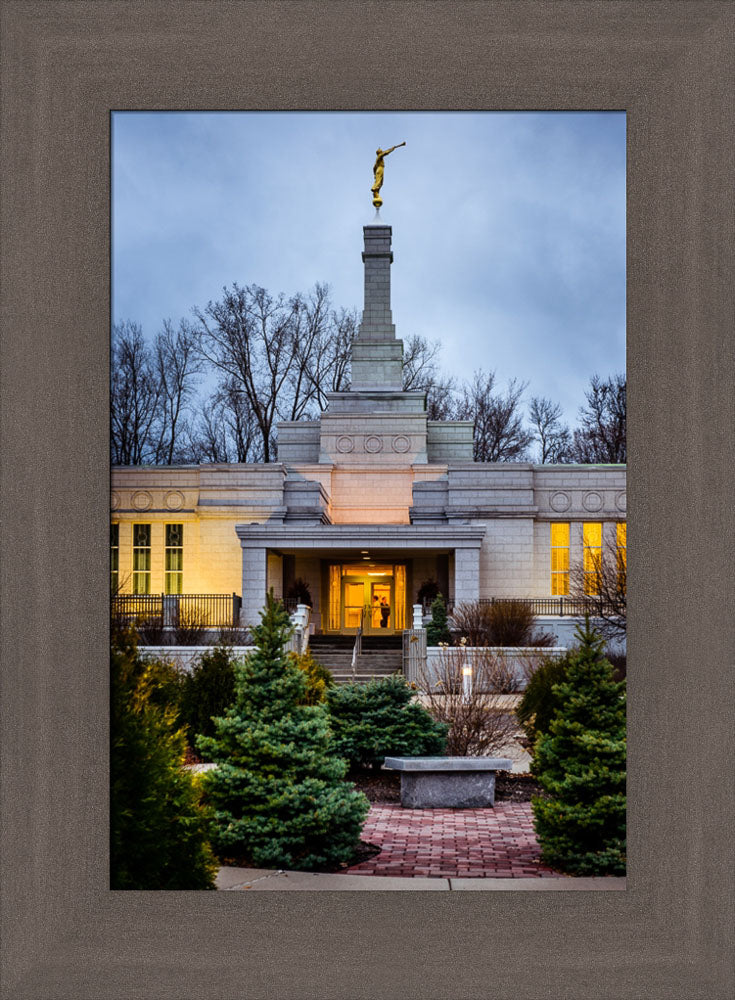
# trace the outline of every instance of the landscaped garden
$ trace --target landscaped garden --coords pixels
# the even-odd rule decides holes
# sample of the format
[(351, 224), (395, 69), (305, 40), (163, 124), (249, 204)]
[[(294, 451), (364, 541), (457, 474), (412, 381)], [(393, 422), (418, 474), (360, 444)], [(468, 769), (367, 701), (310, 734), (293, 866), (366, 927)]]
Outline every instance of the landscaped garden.
[[(399, 675), (370, 682), (337, 685), (308, 652), (301, 656), (285, 651), (292, 624), (281, 603), (269, 597), (250, 655), (238, 660), (226, 644), (202, 653), (190, 672), (140, 653), (132, 630), (114, 633), (112, 663), (111, 887), (116, 888), (212, 888), (218, 866), (414, 876), (525, 877), (531, 876), (621, 874), (625, 872), (625, 693), (603, 653), (603, 642), (588, 625), (578, 631), (578, 646), (561, 660), (546, 657), (532, 676), (516, 712), (507, 709), (507, 676), (486, 657), (484, 678), (476, 674), (473, 688), (462, 687), (462, 641), (445, 662), (433, 690), (409, 684)], [(497, 772), (494, 809), (406, 809), (400, 805), (400, 776), (381, 767), (386, 757), (491, 756), (512, 743), (520, 754), (519, 736), (532, 754), (531, 773)]]

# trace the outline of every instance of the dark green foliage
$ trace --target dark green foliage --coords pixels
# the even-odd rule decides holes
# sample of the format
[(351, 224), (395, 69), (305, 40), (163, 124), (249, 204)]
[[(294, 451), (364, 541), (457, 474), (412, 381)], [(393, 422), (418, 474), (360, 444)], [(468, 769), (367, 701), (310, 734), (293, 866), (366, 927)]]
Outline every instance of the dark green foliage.
[(193, 666), (191, 673), (185, 675), (181, 703), (181, 719), (186, 728), (187, 738), (190, 746), (194, 747), (197, 735), (213, 736), (215, 732), (212, 716), (221, 716), (232, 703), (235, 695), (235, 671), (232, 653), (226, 646), (219, 646), (212, 650), (201, 654)]
[(580, 646), (570, 658), (565, 682), (557, 686), (555, 693), (561, 704), (546, 733), (540, 736), (536, 745), (531, 770), (549, 795), (549, 799), (533, 799), (536, 832), (541, 846), (543, 861), (560, 870), (579, 875), (625, 874), (626, 841), (626, 788), (625, 684), (613, 681), (613, 669), (602, 653), (604, 640), (590, 629), (588, 618), (585, 627), (577, 630)]
[(295, 600), (299, 603), (312, 607), (313, 605), (312, 597), (308, 583), (301, 578), (296, 578), (288, 588), (286, 595), (287, 599)]
[(403, 756), (442, 755), (446, 753), (447, 724), (434, 721), (428, 712), (417, 702), (412, 700), (415, 693), (406, 683), (402, 676), (394, 676), (362, 684), (358, 683), (335, 686), (328, 691), (327, 696), (331, 719), (334, 752), (350, 761), (351, 765), (380, 767), (385, 756)]
[(334, 680), (330, 671), (314, 660), (309, 648), (301, 655), (293, 654), (296, 665), (306, 674), (307, 685), (305, 699), (305, 704), (315, 705), (325, 702), (327, 690), (334, 685)]
[(431, 608), (432, 619), (427, 626), (427, 645), (431, 646), (435, 646), (441, 643), (450, 643), (451, 639), (447, 619), (447, 611), (446, 604), (442, 595), (439, 593), (432, 603)]
[(308, 678), (283, 648), (292, 628), (283, 606), (269, 595), (260, 625), (253, 630), (257, 651), (236, 664), (235, 702), (222, 718), (215, 719), (215, 737), (199, 737), (197, 743), (204, 754), (220, 766), (203, 777), (202, 785), (215, 810), (214, 844), (221, 857), (245, 858), (254, 866), (306, 870), (351, 860), (369, 807), (368, 799), (343, 780), (347, 763), (330, 753), (327, 706), (305, 704)]
[(143, 653), (141, 659), (140, 666), (145, 675), (149, 692), (149, 699), (152, 704), (163, 709), (170, 709), (175, 723), (181, 724), (182, 701), (186, 684), (186, 675), (170, 660), (154, 659)]
[(516, 710), (516, 715), (530, 741), (534, 743), (539, 735), (548, 731), (550, 723), (561, 703), (556, 686), (566, 681), (571, 653), (557, 658), (546, 657), (530, 678)]
[(432, 578), (430, 578), (422, 582), (417, 593), (417, 602), (423, 605), (429, 601), (433, 602), (439, 593), (438, 583)]
[(182, 769), (185, 747), (184, 733), (175, 729), (175, 711), (155, 703), (155, 677), (159, 665), (147, 663), (139, 657), (132, 637), (120, 637), (111, 654), (111, 889), (212, 889), (217, 866), (207, 840), (208, 816), (199, 803), (199, 795), (190, 774)]

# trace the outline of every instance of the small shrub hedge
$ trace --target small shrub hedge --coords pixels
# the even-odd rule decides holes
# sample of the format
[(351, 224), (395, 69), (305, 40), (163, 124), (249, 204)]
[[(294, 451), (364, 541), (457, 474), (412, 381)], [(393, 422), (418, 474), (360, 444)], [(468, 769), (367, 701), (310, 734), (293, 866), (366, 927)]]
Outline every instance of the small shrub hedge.
[(315, 660), (311, 654), (311, 650), (307, 648), (306, 652), (300, 655), (292, 654), (295, 664), (306, 674), (306, 685), (305, 704), (314, 705), (325, 702), (328, 689), (334, 685), (334, 680), (330, 671)]
[(516, 709), (516, 715), (524, 730), (531, 744), (535, 743), (539, 735), (548, 731), (550, 724), (561, 704), (557, 686), (566, 681), (572, 653), (568, 653), (558, 658), (545, 657), (539, 667), (532, 673), (521, 699)]
[(213, 717), (222, 716), (235, 698), (235, 671), (233, 653), (228, 647), (221, 645), (212, 650), (200, 654), (194, 664), (190, 673), (184, 675), (184, 679), (181, 697), (181, 719), (186, 728), (187, 738), (191, 747), (195, 746), (197, 735), (213, 736), (215, 732)]
[(332, 751), (338, 756), (347, 759), (353, 767), (381, 767), (385, 756), (403, 756), (442, 755), (446, 753), (448, 726), (442, 722), (436, 722), (420, 704), (413, 700), (415, 692), (400, 675), (369, 682), (339, 685), (329, 689), (327, 695), (332, 733)]

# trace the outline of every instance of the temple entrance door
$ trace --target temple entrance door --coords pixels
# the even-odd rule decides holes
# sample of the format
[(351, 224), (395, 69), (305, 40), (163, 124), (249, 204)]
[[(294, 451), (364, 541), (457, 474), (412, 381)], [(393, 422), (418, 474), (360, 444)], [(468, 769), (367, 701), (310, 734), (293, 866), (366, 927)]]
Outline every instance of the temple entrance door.
[(393, 580), (389, 576), (381, 579), (370, 581), (370, 633), (385, 634), (394, 631), (394, 609)]
[(364, 634), (387, 634), (395, 631), (394, 620), (394, 582), (392, 576), (343, 576), (342, 581), (342, 631), (349, 633), (356, 633), (362, 619)]
[(342, 625), (344, 632), (356, 632), (362, 620), (366, 604), (367, 590), (367, 581), (350, 577), (344, 577), (342, 583), (343, 594), (342, 599), (343, 618)]

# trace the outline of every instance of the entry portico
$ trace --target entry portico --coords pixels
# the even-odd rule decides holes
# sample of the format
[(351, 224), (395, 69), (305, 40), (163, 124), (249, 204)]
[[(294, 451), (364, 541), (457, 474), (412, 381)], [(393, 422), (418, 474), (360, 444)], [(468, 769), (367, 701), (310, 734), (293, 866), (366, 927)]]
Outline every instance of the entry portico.
[[(428, 563), (434, 567), (435, 578), (445, 573), (451, 577), (450, 591), (458, 602), (476, 599), (480, 583), (480, 552), (485, 532), (484, 525), (407, 525), (347, 524), (308, 526), (260, 523), (236, 525), (243, 553), (242, 595), (244, 621), (255, 621), (263, 603), (263, 595), (271, 585), (278, 594), (284, 578), (283, 558), (294, 559), (294, 572), (316, 589), (315, 602), (320, 610), (322, 631), (350, 631), (357, 627), (357, 620), (346, 613), (361, 606), (372, 610), (365, 616), (367, 628), (388, 628), (392, 631), (407, 627), (412, 599)], [(372, 612), (375, 599), (374, 583), (389, 587), (391, 612), (388, 624), (383, 625)], [(363, 588), (361, 601), (356, 599), (359, 587)]]

